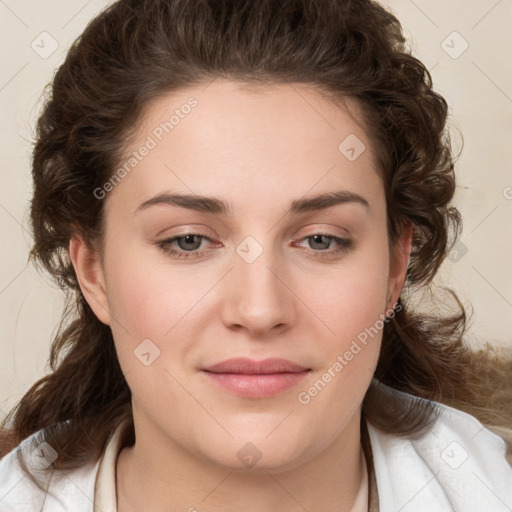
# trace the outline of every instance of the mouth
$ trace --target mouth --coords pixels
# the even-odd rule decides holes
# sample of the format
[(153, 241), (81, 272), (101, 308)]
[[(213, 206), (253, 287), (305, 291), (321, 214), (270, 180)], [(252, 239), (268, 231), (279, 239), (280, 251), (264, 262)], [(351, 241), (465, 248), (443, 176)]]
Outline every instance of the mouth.
[(213, 383), (225, 390), (236, 395), (249, 398), (263, 398), (277, 395), (298, 385), (312, 370), (287, 360), (274, 358), (261, 361), (255, 361), (245, 358), (236, 358), (219, 363), (202, 370), (203, 374)]

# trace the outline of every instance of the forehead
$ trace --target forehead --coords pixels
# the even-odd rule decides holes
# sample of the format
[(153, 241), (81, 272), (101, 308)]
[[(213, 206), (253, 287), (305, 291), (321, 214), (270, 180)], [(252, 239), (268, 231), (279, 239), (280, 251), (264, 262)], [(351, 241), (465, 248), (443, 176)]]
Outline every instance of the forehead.
[[(359, 104), (348, 97), (337, 102), (306, 84), (259, 84), (217, 80), (211, 83), (190, 87), (164, 95), (148, 105), (137, 128), (136, 137), (127, 145), (123, 161), (118, 164), (131, 169), (116, 189), (131, 188), (130, 194), (139, 199), (168, 189), (179, 190), (185, 193), (239, 196), (241, 201), (257, 194), (279, 201), (279, 195), (299, 197), (310, 191), (317, 192), (343, 187), (355, 192), (380, 193), (373, 149), (363, 126)], [(130, 158), (134, 166), (126, 166)], [(139, 154), (134, 162), (134, 152)]]
[[(365, 128), (362, 121), (362, 107), (356, 99), (339, 95), (335, 97), (332, 92), (323, 91), (309, 84), (291, 83), (284, 84), (280, 83), (266, 84), (217, 79), (210, 83), (186, 87), (163, 95), (152, 101), (146, 106), (138, 132), (139, 137), (151, 132), (161, 124), (171, 120), (174, 132), (183, 131), (199, 122), (206, 128), (209, 124), (214, 124), (225, 130), (232, 126), (232, 135), (243, 127), (245, 132), (251, 129), (260, 130), (264, 126), (267, 132), (279, 131), (285, 126), (297, 135), (304, 134), (312, 135), (316, 132), (332, 131), (341, 133), (345, 131), (359, 132), (364, 137)], [(195, 104), (192, 108), (187, 107), (192, 98)], [(181, 123), (188, 118), (188, 123)]]

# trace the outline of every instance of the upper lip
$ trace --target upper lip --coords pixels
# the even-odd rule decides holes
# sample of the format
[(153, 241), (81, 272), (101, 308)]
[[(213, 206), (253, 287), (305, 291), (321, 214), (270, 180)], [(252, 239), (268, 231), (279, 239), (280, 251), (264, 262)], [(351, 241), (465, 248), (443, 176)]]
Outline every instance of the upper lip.
[(254, 374), (296, 373), (308, 370), (309, 369), (282, 358), (269, 358), (264, 360), (258, 361), (247, 358), (232, 358), (213, 365), (203, 370), (215, 373)]

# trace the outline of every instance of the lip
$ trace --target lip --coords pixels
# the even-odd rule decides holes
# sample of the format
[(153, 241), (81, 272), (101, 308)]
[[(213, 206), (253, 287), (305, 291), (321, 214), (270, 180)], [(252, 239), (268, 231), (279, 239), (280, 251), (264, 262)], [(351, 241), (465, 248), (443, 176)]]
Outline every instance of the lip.
[(246, 358), (235, 358), (218, 363), (203, 370), (204, 374), (212, 381), (226, 390), (240, 396), (254, 398), (263, 398), (277, 395), (297, 385), (311, 370), (285, 359), (273, 358), (257, 361)]
[(269, 358), (264, 360), (258, 361), (247, 358), (232, 358), (213, 365), (204, 370), (215, 373), (231, 373), (252, 375), (263, 374), (288, 373), (295, 373), (305, 371), (309, 369), (282, 358)]

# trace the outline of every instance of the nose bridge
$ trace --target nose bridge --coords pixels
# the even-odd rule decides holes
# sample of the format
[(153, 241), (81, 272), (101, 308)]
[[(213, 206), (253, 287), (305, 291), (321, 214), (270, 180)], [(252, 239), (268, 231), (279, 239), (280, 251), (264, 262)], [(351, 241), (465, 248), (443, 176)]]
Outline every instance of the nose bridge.
[(253, 331), (262, 331), (291, 321), (292, 307), (290, 300), (290, 294), (284, 281), (286, 273), (283, 269), (283, 265), (277, 258), (270, 241), (272, 237), (270, 235), (265, 238), (265, 245), (251, 236), (246, 237), (235, 249), (234, 266), (228, 285), (229, 316), (226, 320), (230, 323), (242, 325)]

